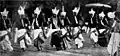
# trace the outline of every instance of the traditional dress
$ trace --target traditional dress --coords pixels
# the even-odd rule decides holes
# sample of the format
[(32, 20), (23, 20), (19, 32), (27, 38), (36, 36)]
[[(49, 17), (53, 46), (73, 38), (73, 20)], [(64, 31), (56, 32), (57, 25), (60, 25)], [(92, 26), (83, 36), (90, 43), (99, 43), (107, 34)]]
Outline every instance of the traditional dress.
[(31, 39), (30, 38), (27, 33), (27, 30), (25, 29), (21, 29), (17, 31), (16, 31), (14, 39), (14, 43), (18, 43), (16, 42), (20, 43), (20, 47), (25, 49), (27, 45), (31, 45), (32, 43)]
[(108, 45), (107, 49), (110, 55), (111, 53), (113, 56), (118, 49), (119, 44), (120, 40), (120, 34), (118, 33), (112, 33), (109, 44)]
[(90, 37), (96, 44), (98, 41), (98, 37), (97, 33), (93, 32), (92, 32), (90, 36)]
[(76, 47), (79, 48), (83, 47), (83, 41), (85, 41), (83, 36), (81, 35), (83, 34), (79, 34), (78, 38), (75, 39), (75, 44), (79, 45)]
[(11, 41), (10, 43), (9, 36), (7, 35), (3, 36), (6, 38), (4, 39), (0, 42), (1, 46), (2, 44), (2, 49), (4, 50), (13, 51), (13, 47), (11, 45)]
[(114, 55), (116, 51), (117, 52), (118, 51), (118, 47), (120, 42), (120, 32), (119, 34), (120, 30), (119, 32), (120, 28), (120, 23), (117, 23), (116, 21), (113, 22), (116, 22), (116, 23), (113, 23), (114, 26), (111, 27), (114, 27), (114, 32), (112, 32), (111, 36), (107, 49), (110, 55)]

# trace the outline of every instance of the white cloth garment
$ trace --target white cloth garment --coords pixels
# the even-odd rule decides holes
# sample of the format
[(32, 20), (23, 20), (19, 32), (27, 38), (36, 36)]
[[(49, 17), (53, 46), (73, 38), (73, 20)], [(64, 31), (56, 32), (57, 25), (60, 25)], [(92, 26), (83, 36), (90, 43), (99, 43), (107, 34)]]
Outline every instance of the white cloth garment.
[(41, 30), (43, 29), (34, 29), (31, 33), (31, 34), (34, 40), (35, 39), (40, 35), (38, 34), (43, 31)]
[(95, 14), (95, 10), (94, 12), (93, 8), (89, 11), (89, 15), (90, 14), (94, 15)]
[(34, 11), (35, 14), (39, 15), (41, 11), (41, 8), (37, 7), (36, 8)]
[(73, 34), (77, 34), (79, 30), (79, 27), (74, 27)]
[(101, 33), (107, 29), (100, 29), (99, 32)]
[(110, 54), (114, 55), (114, 54), (118, 49), (118, 48), (120, 41), (120, 34), (118, 33), (112, 33), (109, 43), (107, 49), (109, 53)]
[(27, 33), (25, 36), (26, 42), (28, 45), (32, 45), (32, 41), (28, 35)]
[(59, 11), (60, 10), (55, 7), (56, 8), (52, 9), (52, 13), (56, 15), (58, 15)]
[(77, 8), (76, 6), (73, 11), (72, 9), (72, 11), (76, 13), (76, 15), (77, 15), (80, 9), (80, 7)]
[(82, 30), (85, 30), (85, 33), (87, 31), (87, 27), (85, 25), (84, 27), (83, 25)]
[[(65, 39), (62, 40), (65, 42), (65, 46), (70, 49), (72, 47), (69, 42), (70, 41), (68, 41)], [(68, 38), (69, 38), (69, 37), (68, 36)]]
[(26, 29), (21, 29), (16, 31), (14, 39), (14, 43), (17, 43), (17, 39), (22, 36), (26, 33)]
[(94, 42), (98, 42), (98, 37), (97, 32), (92, 32), (90, 36), (90, 38), (94, 40)]
[(56, 31), (59, 31), (61, 29), (51, 29), (51, 27), (48, 31), (48, 33), (46, 35), (47, 39), (49, 37), (51, 37), (52, 33)]
[[(27, 30), (25, 29), (19, 29), (21, 30), (17, 30), (15, 34), (14, 43), (17, 43), (17, 39), (24, 35), (25, 35), (25, 37), (27, 45), (32, 45), (32, 41), (28, 35), (27, 33), (26, 35)], [(20, 40), (20, 47), (22, 48), (26, 48), (24, 39)]]
[(75, 39), (75, 44), (78, 44), (78, 48), (84, 47), (83, 46), (83, 41), (85, 41), (83, 36), (81, 35), (83, 34), (79, 34), (79, 37)]
[(91, 28), (90, 31), (91, 32), (95, 31), (97, 29), (95, 28)]
[(11, 45), (11, 41), (10, 43), (9, 37), (10, 36), (6, 35), (4, 40), (0, 42), (1, 45), (3, 50), (13, 51), (13, 47)]
[(108, 12), (107, 16), (110, 18), (115, 18), (115, 12)]
[(2, 30), (4, 31), (0, 31), (0, 37), (1, 37), (8, 33), (6, 30)]
[(24, 39), (23, 38), (20, 42), (20, 48), (26, 48)]
[(2, 17), (3, 16), (6, 16), (7, 18), (7, 16), (9, 12), (9, 11), (6, 10), (6, 7), (3, 12), (1, 12)]
[(99, 18), (100, 17), (104, 18), (105, 15), (103, 11), (99, 14)]
[(18, 10), (18, 14), (21, 15), (25, 15), (25, 11), (24, 10), (25, 8), (21, 6), (20, 6)]
[(62, 35), (64, 35), (68, 32), (64, 29), (61, 29), (62, 33)]
[(90, 28), (88, 26), (87, 29), (86, 33), (88, 34), (90, 30)]

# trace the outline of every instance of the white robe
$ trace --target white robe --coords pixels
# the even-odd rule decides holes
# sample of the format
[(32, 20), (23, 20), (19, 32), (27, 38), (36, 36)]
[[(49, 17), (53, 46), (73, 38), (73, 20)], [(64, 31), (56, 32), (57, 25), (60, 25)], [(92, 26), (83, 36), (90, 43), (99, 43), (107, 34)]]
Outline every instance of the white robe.
[(81, 35), (83, 34), (79, 34), (79, 37), (75, 39), (75, 44), (78, 44), (78, 48), (84, 47), (83, 46), (83, 42), (81, 41), (85, 41), (83, 36)]
[(112, 33), (109, 43), (107, 49), (109, 53), (110, 54), (114, 55), (114, 54), (118, 49), (118, 48), (120, 41), (120, 34), (118, 33)]
[[(21, 29), (17, 31), (16, 30), (15, 36), (14, 43), (16, 43), (18, 38), (19, 38), (24, 35), (25, 35), (25, 37), (27, 45), (32, 45), (32, 41), (28, 35), (27, 33), (26, 35), (26, 29)], [(20, 47), (22, 48), (26, 48), (24, 39), (20, 40)]]
[(73, 31), (73, 34), (77, 34), (79, 30), (78, 26), (77, 28), (76, 26)]
[(90, 38), (94, 40), (94, 42), (98, 42), (98, 35), (95, 34), (97, 33), (92, 32), (90, 36)]
[(16, 30), (15, 36), (14, 39), (14, 43), (17, 43), (17, 39), (25, 34), (26, 30), (27, 29), (19, 29), (21, 30)]
[(0, 43), (2, 46), (3, 51), (4, 50), (13, 51), (13, 47), (11, 45), (11, 41), (10, 43), (9, 36), (7, 35), (5, 35), (5, 39), (2, 41)]
[(47, 39), (49, 37), (51, 37), (52, 33), (56, 31), (57, 31), (61, 30), (59, 28), (57, 29), (51, 29), (51, 27), (48, 31), (48, 33), (46, 35)]
[(1, 37), (8, 33), (6, 30), (2, 30), (4, 31), (0, 31), (0, 37)]

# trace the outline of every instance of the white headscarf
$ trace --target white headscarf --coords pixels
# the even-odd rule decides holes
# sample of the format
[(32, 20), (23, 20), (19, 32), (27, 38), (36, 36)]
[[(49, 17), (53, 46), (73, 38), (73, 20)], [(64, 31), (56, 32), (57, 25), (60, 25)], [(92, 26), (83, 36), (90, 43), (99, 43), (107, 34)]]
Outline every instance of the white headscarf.
[(52, 9), (53, 14), (58, 15), (59, 11), (60, 10), (55, 7), (56, 8)]
[(105, 15), (103, 11), (99, 14), (99, 18), (100, 17), (104, 18)]
[(107, 16), (110, 18), (115, 18), (115, 12), (108, 12)]
[(93, 7), (90, 12), (89, 10), (89, 14), (95, 15), (93, 14), (95, 14), (95, 10), (94, 12)]
[(75, 7), (74, 10), (71, 11), (75, 12), (77, 15), (78, 13), (80, 9), (81, 8), (77, 7), (79, 8)]
[(25, 7), (20, 6), (18, 10), (18, 14), (21, 15), (25, 15), (25, 10), (24, 12)]
[(6, 7), (3, 12), (1, 12), (2, 17), (3, 16), (6, 16), (7, 18), (7, 16), (9, 12), (9, 11), (6, 10)]
[(39, 15), (41, 11), (41, 8), (37, 7), (36, 8), (34, 11), (35, 14)]

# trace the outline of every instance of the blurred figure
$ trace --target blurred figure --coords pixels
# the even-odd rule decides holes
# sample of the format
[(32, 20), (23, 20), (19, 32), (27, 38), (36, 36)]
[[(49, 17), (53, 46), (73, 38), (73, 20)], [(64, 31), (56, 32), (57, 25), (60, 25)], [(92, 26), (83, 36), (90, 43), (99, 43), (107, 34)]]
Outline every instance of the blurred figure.
[[(109, 53), (111, 56), (115, 56), (118, 55), (117, 51), (118, 53), (118, 49), (120, 41), (120, 23), (116, 20), (114, 20), (113, 25), (112, 23), (112, 28), (110, 28), (114, 31), (111, 32), (111, 36), (107, 49)], [(112, 12), (109, 14), (113, 16), (111, 18), (115, 19), (114, 18), (115, 18), (114, 15), (115, 17), (114, 12), (112, 13)]]
[(77, 47), (78, 48), (82, 48), (83, 46), (83, 41), (85, 41), (83, 35), (82, 37), (82, 33), (78, 34), (78, 36), (79, 37), (75, 38), (75, 43)]
[(97, 43), (98, 41), (98, 33), (96, 29), (97, 28), (92, 28), (91, 31), (90, 37), (93, 42), (94, 47), (97, 47), (95, 46), (99, 44)]
[(1, 19), (2, 25), (2, 29), (0, 29), (1, 30), (0, 33), (0, 44), (2, 45), (2, 49), (8, 51), (6, 50), (11, 51), (13, 51), (13, 47), (11, 45), (10, 38), (11, 40), (10, 36), (11, 38), (10, 34), (12, 25), (11, 26), (11, 22), (9, 18), (8, 17), (8, 12), (10, 11), (7, 11), (6, 7), (2, 13), (1, 11), (2, 18)]

